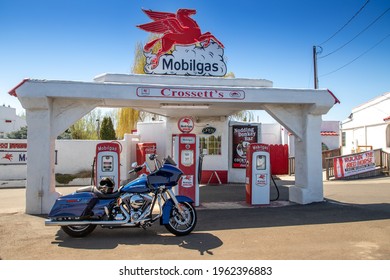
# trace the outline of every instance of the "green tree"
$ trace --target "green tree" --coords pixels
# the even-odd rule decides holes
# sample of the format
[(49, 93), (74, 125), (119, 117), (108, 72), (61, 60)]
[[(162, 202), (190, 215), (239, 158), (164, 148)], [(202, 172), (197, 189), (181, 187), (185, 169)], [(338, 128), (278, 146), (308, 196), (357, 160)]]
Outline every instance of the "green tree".
[(17, 131), (12, 132), (6, 135), (10, 139), (27, 139), (27, 126), (23, 126), (25, 127), (22, 127)]
[[(136, 128), (138, 121), (143, 119), (148, 113), (133, 109), (134, 108), (125, 107), (127, 108), (122, 108), (118, 109), (117, 118), (116, 135), (118, 139), (123, 139), (125, 133), (129, 133)], [(136, 74), (144, 74), (144, 68), (146, 63), (146, 59), (143, 52), (143, 45), (140, 41), (136, 45), (134, 55), (134, 62), (131, 68), (131, 73)], [(153, 46), (152, 52), (156, 52), (161, 46), (160, 42)], [(154, 34), (150, 34), (148, 42), (152, 40), (157, 38), (158, 36)]]
[(100, 139), (105, 140), (116, 140), (115, 130), (112, 122), (111, 117), (107, 117), (107, 116), (103, 118), (103, 119), (100, 130)]
[(101, 117), (101, 112), (99, 109), (95, 109), (73, 124), (69, 129), (72, 136), (72, 139), (82, 139), (97, 140), (98, 138), (98, 129), (100, 121), (99, 121)]

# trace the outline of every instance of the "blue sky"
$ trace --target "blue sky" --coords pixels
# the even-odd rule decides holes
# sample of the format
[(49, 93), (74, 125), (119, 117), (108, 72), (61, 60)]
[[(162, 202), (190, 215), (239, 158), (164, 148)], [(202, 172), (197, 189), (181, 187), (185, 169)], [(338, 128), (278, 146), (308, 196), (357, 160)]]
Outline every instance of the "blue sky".
[[(259, 0), (224, 1), (188, 0), (114, 0), (57, 0), (53, 1), (35, 0), (0, 0), (0, 103), (14, 107), (21, 113), (22, 107), (16, 98), (8, 95), (8, 91), (25, 78), (88, 81), (102, 73), (130, 73), (136, 42), (146, 43), (148, 33), (137, 28), (136, 25), (149, 22), (149, 18), (142, 12), (142, 8), (160, 11), (175, 12), (180, 8), (193, 8), (198, 12), (192, 17), (197, 21), (203, 32), (210, 31), (224, 44), (228, 70), (232, 72), (239, 78), (258, 78), (271, 80), (277, 88), (313, 88), (313, 68), (312, 47), (321, 44), (323, 52), (319, 57), (345, 46), (327, 57), (318, 59), (319, 87), (330, 89), (340, 100), (323, 119), (328, 120), (345, 120), (353, 108), (390, 90), (390, 0), (370, 0), (365, 7), (349, 24), (326, 43), (322, 44), (348, 22), (368, 0), (298, 0), (294, 1), (280, 0), (267, 1)], [(331, 74), (326, 75), (355, 60), (351, 64)]]

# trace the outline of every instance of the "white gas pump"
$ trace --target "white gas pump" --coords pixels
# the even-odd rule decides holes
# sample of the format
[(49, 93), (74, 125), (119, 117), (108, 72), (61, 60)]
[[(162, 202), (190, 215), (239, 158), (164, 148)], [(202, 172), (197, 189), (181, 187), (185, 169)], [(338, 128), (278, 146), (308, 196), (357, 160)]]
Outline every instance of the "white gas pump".
[(270, 159), (269, 146), (265, 144), (253, 143), (249, 145), (247, 152), (246, 184), (246, 200), (248, 204), (255, 205), (261, 205), (270, 204), (270, 186), (271, 174)]
[(101, 179), (105, 177), (109, 177), (115, 182), (114, 191), (118, 190), (120, 182), (120, 144), (115, 142), (109, 142), (107, 143), (101, 143), (97, 144), (96, 149), (96, 153), (95, 176), (95, 184), (98, 185)]

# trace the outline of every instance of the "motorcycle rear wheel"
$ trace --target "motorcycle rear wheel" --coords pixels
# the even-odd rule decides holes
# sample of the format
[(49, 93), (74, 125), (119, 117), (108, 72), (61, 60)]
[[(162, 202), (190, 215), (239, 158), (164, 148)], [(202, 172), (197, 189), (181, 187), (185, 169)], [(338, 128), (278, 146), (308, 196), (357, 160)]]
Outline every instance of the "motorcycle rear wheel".
[(72, 237), (84, 237), (88, 235), (95, 229), (97, 225), (95, 225), (89, 224), (91, 225), (73, 226), (61, 226), (61, 229), (67, 234)]
[(169, 220), (168, 224), (165, 224), (166, 229), (173, 234), (177, 236), (182, 236), (187, 235), (195, 228), (197, 221), (197, 215), (195, 209), (191, 203), (185, 202), (181, 202), (180, 205), (184, 214), (183, 218), (176, 207), (173, 207), (171, 211)]

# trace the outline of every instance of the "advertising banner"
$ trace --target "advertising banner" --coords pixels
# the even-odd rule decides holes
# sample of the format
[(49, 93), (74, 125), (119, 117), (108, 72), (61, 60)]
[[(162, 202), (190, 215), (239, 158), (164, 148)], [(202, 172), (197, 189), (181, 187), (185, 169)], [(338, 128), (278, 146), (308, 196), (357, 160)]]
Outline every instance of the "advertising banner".
[(365, 172), (370, 171), (375, 169), (375, 157), (373, 151), (368, 151), (358, 154), (335, 158), (333, 159), (334, 163), (334, 170), (335, 178), (341, 178), (350, 176)]
[(246, 159), (247, 149), (250, 143), (258, 143), (258, 126), (242, 125), (234, 125), (232, 128), (232, 135), (233, 139), (232, 144), (232, 168), (246, 168)]

